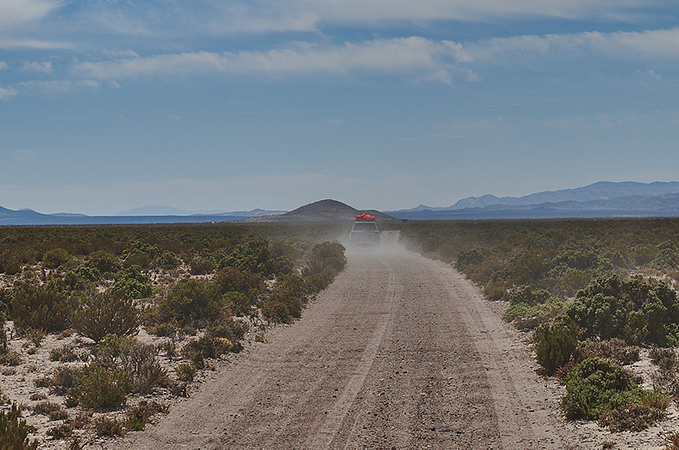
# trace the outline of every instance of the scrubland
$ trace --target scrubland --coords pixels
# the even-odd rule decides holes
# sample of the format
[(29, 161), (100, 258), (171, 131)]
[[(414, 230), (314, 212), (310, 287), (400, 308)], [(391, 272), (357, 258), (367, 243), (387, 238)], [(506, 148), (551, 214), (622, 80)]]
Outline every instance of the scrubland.
[[(479, 222), (430, 222), (408, 223), (401, 231), (401, 240), (410, 248), (429, 256), (450, 262), (469, 279), (478, 285), (488, 300), (506, 303), (503, 318), (524, 332), (545, 377), (556, 377), (565, 387), (566, 393), (560, 401), (561, 412), (570, 420), (593, 421), (613, 432), (640, 431), (663, 420), (668, 415), (668, 407), (679, 402), (679, 366), (675, 349), (679, 344), (679, 302), (675, 288), (679, 279), (679, 222), (675, 219), (621, 219), (614, 220), (485, 221)], [(641, 358), (649, 360), (648, 369), (641, 375), (629, 367)], [(665, 435), (667, 450), (679, 447), (679, 432)], [(615, 439), (603, 444), (605, 448), (615, 448)]]
[(276, 323), (289, 323), (299, 316), (306, 303), (329, 284), (345, 264), (344, 247), (336, 242), (340, 227), (307, 225), (289, 226), (212, 224), (194, 225), (69, 227), (0, 227), (0, 399), (4, 406), (0, 415), (0, 449), (43, 448), (77, 448), (97, 440), (143, 429), (156, 415), (166, 413), (173, 399), (190, 396), (194, 385), (206, 377), (215, 364), (242, 350), (244, 343), (265, 341), (267, 328)]

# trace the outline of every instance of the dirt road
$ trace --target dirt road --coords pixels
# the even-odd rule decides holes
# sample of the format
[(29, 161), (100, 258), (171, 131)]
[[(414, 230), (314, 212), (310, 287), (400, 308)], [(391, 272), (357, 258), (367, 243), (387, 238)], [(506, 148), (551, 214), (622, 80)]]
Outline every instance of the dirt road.
[(372, 253), (358, 252), (350, 254), (346, 269), (326, 291), (305, 311), (301, 320), (290, 326), (277, 328), (268, 338), (268, 343), (259, 344), (217, 373), (188, 400), (176, 406), (159, 424), (139, 433), (132, 433), (115, 444), (117, 448), (146, 449), (498, 449), (569, 448), (560, 435), (554, 404), (544, 384), (537, 382), (528, 354), (473, 286), (447, 265), (404, 251)]

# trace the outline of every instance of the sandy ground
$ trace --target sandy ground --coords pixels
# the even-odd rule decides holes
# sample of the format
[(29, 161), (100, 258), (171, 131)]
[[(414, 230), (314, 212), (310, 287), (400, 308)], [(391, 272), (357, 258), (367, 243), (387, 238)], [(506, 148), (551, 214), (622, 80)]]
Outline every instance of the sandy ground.
[[(174, 399), (169, 414), (144, 431), (131, 433), (117, 440), (101, 439), (90, 441), (84, 448), (131, 449), (599, 449), (604, 442), (612, 442), (615, 449), (661, 449), (665, 433), (679, 430), (676, 409), (672, 408), (670, 417), (657, 426), (640, 433), (611, 433), (592, 423), (565, 420), (559, 410), (559, 399), (566, 391), (553, 379), (543, 379), (535, 373), (537, 366), (524, 334), (500, 320), (504, 304), (485, 301), (477, 288), (446, 264), (428, 259), (395, 246), (377, 252), (361, 251), (348, 252), (348, 265), (332, 285), (314, 301), (295, 324), (268, 330), (266, 342), (247, 344), (244, 352), (214, 366), (189, 399)], [(647, 378), (652, 367), (644, 360), (632, 368)]]

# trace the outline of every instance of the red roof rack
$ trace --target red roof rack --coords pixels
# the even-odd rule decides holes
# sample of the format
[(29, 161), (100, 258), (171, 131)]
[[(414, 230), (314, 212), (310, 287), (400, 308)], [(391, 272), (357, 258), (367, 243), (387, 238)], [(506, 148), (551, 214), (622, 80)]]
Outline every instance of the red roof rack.
[(365, 213), (360, 214), (356, 215), (355, 220), (358, 221), (375, 221), (375, 216)]

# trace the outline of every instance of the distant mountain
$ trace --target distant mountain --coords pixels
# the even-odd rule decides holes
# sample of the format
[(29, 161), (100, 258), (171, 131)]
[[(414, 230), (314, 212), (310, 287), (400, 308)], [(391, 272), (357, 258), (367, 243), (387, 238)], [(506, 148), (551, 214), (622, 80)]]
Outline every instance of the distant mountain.
[(356, 215), (362, 213), (368, 213), (374, 215), (378, 222), (398, 221), (398, 219), (375, 210), (359, 210), (336, 200), (326, 199), (305, 205), (287, 213), (275, 215), (268, 215), (247, 219), (246, 222), (287, 223), (337, 222), (353, 221)]
[(117, 224), (192, 223), (199, 223), (237, 221), (241, 221), (249, 217), (254, 217), (258, 215), (274, 213), (278, 211), (267, 211), (259, 209), (247, 212), (241, 211), (231, 213), (227, 212), (207, 215), (196, 214), (190, 215), (141, 215), (119, 216), (89, 216), (81, 214), (62, 213), (50, 214), (42, 214), (29, 209), (15, 210), (0, 207), (0, 226), (37, 225), (86, 225)]
[(219, 209), (209, 210), (188, 211), (166, 206), (156, 206), (152, 205), (131, 209), (115, 214), (115, 216), (196, 216), (207, 216), (211, 215), (220, 216), (231, 216), (254, 217), (262, 215), (283, 213), (286, 211), (270, 211), (259, 209), (255, 209), (251, 211), (228, 211)]
[(461, 200), (447, 208), (439, 208), (430, 210), (456, 210), (468, 208), (481, 208), (496, 205), (536, 205), (546, 203), (555, 203), (567, 201), (583, 202), (599, 200), (608, 200), (627, 197), (633, 197), (650, 198), (679, 192), (679, 182), (657, 182), (649, 183), (627, 182), (598, 182), (587, 186), (578, 188), (536, 193), (521, 197), (505, 197), (499, 198), (492, 195), (486, 195), (479, 197), (471, 197)]

